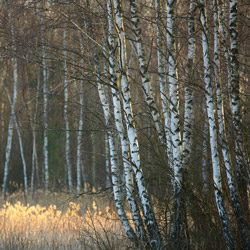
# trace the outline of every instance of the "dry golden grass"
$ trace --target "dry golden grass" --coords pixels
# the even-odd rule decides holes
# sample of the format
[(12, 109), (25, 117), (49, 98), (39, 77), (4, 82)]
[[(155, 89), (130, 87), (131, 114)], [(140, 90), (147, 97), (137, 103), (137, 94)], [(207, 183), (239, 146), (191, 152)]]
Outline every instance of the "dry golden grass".
[(114, 204), (110, 198), (106, 196), (88, 196), (73, 200), (72, 196), (61, 193), (51, 193), (45, 196), (42, 191), (37, 191), (33, 199), (29, 198), (26, 200), (21, 192), (8, 196), (7, 201), (0, 200), (1, 207), (0, 212), (0, 249), (57, 249), (127, 249), (129, 246), (129, 242), (126, 237), (114, 208)]

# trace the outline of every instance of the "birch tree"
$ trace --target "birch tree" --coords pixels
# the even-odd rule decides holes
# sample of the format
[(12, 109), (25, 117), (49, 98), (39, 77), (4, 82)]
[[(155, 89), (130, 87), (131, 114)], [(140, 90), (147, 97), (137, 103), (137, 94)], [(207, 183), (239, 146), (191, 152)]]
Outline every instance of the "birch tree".
[(156, 18), (156, 33), (157, 53), (158, 71), (158, 75), (160, 87), (160, 92), (162, 108), (162, 111), (164, 119), (164, 128), (166, 145), (166, 149), (168, 160), (168, 164), (171, 169), (173, 169), (172, 162), (173, 158), (172, 157), (172, 148), (170, 134), (170, 124), (169, 103), (169, 99), (168, 92), (166, 87), (167, 79), (166, 74), (167, 76), (168, 72), (165, 68), (164, 51), (162, 38), (163, 34), (163, 29), (162, 8), (162, 1), (160, 0), (155, 0)]
[(109, 70), (110, 80), (112, 95), (112, 99), (114, 110), (114, 115), (115, 125), (119, 135), (120, 139), (122, 155), (124, 172), (125, 178), (125, 183), (126, 195), (129, 206), (132, 216), (135, 227), (136, 234), (140, 244), (147, 245), (147, 239), (145, 230), (140, 213), (135, 197), (135, 190), (131, 163), (129, 153), (130, 152), (129, 147), (128, 139), (126, 134), (126, 130), (123, 124), (122, 116), (121, 101), (121, 97), (119, 92), (119, 88), (117, 82), (121, 80), (116, 78), (120, 76), (116, 73), (117, 67), (115, 59), (114, 47), (113, 21), (112, 10), (110, 1), (107, 1), (108, 19), (108, 53)]
[(219, 141), (222, 148), (222, 153), (227, 175), (227, 180), (230, 192), (230, 196), (235, 216), (237, 221), (238, 227), (241, 236), (242, 248), (247, 249), (250, 245), (247, 224), (244, 218), (244, 214), (243, 214), (241, 206), (237, 192), (235, 183), (233, 178), (232, 163), (230, 158), (229, 151), (228, 142), (225, 128), (224, 107), (223, 98), (221, 88), (220, 64), (219, 57), (219, 35), (218, 20), (217, 1), (213, 0), (213, 8), (214, 30), (214, 63), (215, 83), (216, 87), (217, 107), (218, 122), (219, 132)]
[(49, 175), (48, 154), (48, 119), (47, 115), (48, 99), (48, 70), (46, 56), (45, 48), (44, 29), (45, 29), (44, 24), (44, 19), (42, 15), (42, 13), (40, 17), (41, 35), (41, 42), (42, 62), (43, 82), (43, 133), (43, 141), (44, 139), (43, 146), (43, 152), (44, 172), (44, 176), (45, 188), (46, 192), (48, 192), (49, 184)]
[(67, 75), (68, 71), (67, 66), (67, 58), (66, 31), (66, 24), (64, 24), (63, 34), (63, 38), (64, 58), (64, 111), (65, 131), (65, 156), (67, 168), (68, 184), (69, 191), (71, 194), (73, 190), (72, 183), (71, 165), (70, 154), (70, 132), (68, 116), (68, 80)]
[(241, 101), (239, 81), (239, 73), (238, 50), (238, 41), (237, 18), (237, 6), (238, 0), (230, 0), (230, 13), (229, 22), (230, 44), (230, 71), (231, 75), (230, 84), (231, 92), (230, 92), (232, 119), (234, 129), (235, 141), (235, 151), (236, 167), (235, 165), (236, 171), (236, 178), (241, 198), (244, 204), (244, 210), (249, 211), (248, 205), (247, 184), (249, 180), (249, 176), (244, 158), (243, 140), (242, 136), (241, 117)]
[[(76, 165), (77, 169), (77, 180), (76, 189), (78, 195), (80, 193), (81, 181), (81, 170), (82, 152), (81, 148), (82, 144), (82, 140), (83, 120), (84, 103), (83, 94), (83, 82), (81, 79), (79, 82), (79, 103), (80, 107), (79, 112), (78, 129), (77, 134), (77, 161)], [(82, 68), (84, 63), (83, 61), (84, 51), (83, 47), (83, 43), (80, 31), (78, 32), (79, 38), (80, 47), (81, 55), (80, 65)], [(84, 171), (82, 171), (82, 175), (85, 176), (84, 173)]]
[[(99, 57), (98, 51), (94, 43), (94, 66), (96, 74), (97, 85), (98, 91), (99, 96), (103, 110), (108, 138), (110, 155), (111, 169), (111, 175), (115, 202), (120, 219), (124, 229), (129, 239), (131, 240), (132, 244), (138, 247), (138, 241), (133, 229), (130, 225), (127, 218), (123, 205), (122, 200), (119, 180), (119, 176), (118, 157), (116, 148), (115, 143), (115, 138), (112, 126), (111, 112), (110, 111), (108, 102), (106, 98), (104, 87), (101, 83), (101, 73)], [(93, 34), (92, 23), (91, 17), (88, 16), (88, 27), (91, 34)], [(89, 6), (88, 0), (87, 5)]]
[(135, 0), (130, 0), (130, 5), (131, 19), (132, 29), (135, 36), (135, 41), (137, 56), (139, 63), (139, 69), (141, 77), (142, 83), (142, 87), (144, 94), (146, 103), (149, 109), (151, 115), (154, 122), (154, 125), (158, 134), (159, 139), (162, 145), (166, 145), (164, 133), (163, 131), (159, 113), (155, 102), (152, 89), (150, 80), (149, 79), (148, 71), (148, 67), (146, 63), (145, 55), (142, 42), (142, 35), (139, 18), (137, 12), (137, 5)]
[(193, 129), (193, 124), (194, 120), (193, 113), (193, 90), (194, 86), (193, 79), (194, 79), (193, 74), (194, 69), (193, 68), (195, 52), (195, 39), (194, 35), (195, 31), (194, 22), (194, 13), (196, 6), (193, 0), (190, 0), (190, 9), (188, 15), (188, 53), (185, 71), (185, 93), (184, 116), (184, 120), (183, 133), (182, 146), (183, 148), (182, 159), (184, 167), (187, 169), (191, 152), (191, 137)]
[[(173, 180), (172, 182), (174, 186), (174, 202), (172, 210), (170, 226), (170, 241), (169, 243), (171, 247), (175, 246), (178, 249), (186, 248), (187, 240), (188, 236), (187, 227), (185, 207), (184, 194), (184, 170), (182, 162), (182, 157), (180, 131), (180, 119), (178, 111), (179, 94), (178, 93), (177, 67), (176, 62), (175, 39), (174, 29), (175, 19), (175, 10), (176, 0), (168, 0), (167, 3), (167, 22), (166, 26), (167, 30), (168, 62), (169, 71), (168, 74), (169, 96), (170, 102), (169, 100), (170, 120), (170, 128), (172, 152)], [(190, 46), (194, 46), (194, 41), (192, 41)], [(189, 54), (191, 49), (189, 46)], [(193, 53), (191, 50), (191, 54)]]
[(149, 235), (151, 244), (153, 249), (160, 249), (162, 246), (162, 241), (161, 237), (155, 217), (144, 183), (143, 173), (141, 168), (139, 147), (132, 106), (129, 79), (127, 64), (127, 60), (126, 41), (123, 20), (123, 14), (122, 10), (121, 1), (115, 0), (110, 3), (112, 3), (114, 7), (114, 12), (113, 12), (115, 23), (115, 27), (117, 34), (118, 38), (119, 58), (119, 68), (121, 76), (121, 88), (122, 102), (126, 124), (128, 138), (131, 156), (131, 161), (133, 168), (133, 170), (138, 189), (138, 194), (140, 198), (145, 222)]
[(218, 144), (217, 140), (215, 119), (213, 98), (211, 78), (211, 73), (210, 71), (211, 65), (209, 57), (208, 43), (207, 32), (207, 25), (206, 20), (204, 0), (200, 0), (200, 4), (202, 31), (202, 46), (203, 52), (204, 74), (204, 78), (206, 93), (205, 91), (206, 102), (206, 106), (208, 118), (209, 133), (211, 153), (212, 160), (213, 176), (214, 187), (215, 197), (220, 219), (227, 249), (236, 249), (236, 244), (233, 235), (230, 223), (223, 199), (222, 194), (221, 180), (220, 173), (220, 169), (218, 155)]
[(17, 55), (17, 51), (15, 37), (15, 32), (12, 17), (10, 10), (8, 10), (8, 20), (10, 25), (11, 45), (14, 55), (12, 59), (12, 63), (13, 71), (12, 69), (13, 77), (13, 93), (11, 107), (11, 111), (9, 123), (8, 128), (8, 134), (6, 147), (5, 154), (4, 175), (3, 179), (2, 194), (4, 197), (7, 187), (7, 180), (9, 165), (10, 158), (12, 146), (13, 131), (14, 127), (15, 117), (15, 107), (17, 96), (18, 73)]

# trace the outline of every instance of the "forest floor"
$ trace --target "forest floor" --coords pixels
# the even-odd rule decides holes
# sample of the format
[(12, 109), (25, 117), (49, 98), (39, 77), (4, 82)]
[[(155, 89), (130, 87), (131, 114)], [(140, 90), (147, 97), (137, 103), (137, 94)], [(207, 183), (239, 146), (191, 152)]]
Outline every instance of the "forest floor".
[(123, 230), (112, 199), (111, 194), (87, 195), (81, 196), (77, 198), (73, 195), (62, 192), (55, 192), (46, 194), (41, 190), (37, 190), (32, 197), (25, 197), (24, 193), (20, 191), (6, 196), (6, 199), (0, 198), (0, 249), (21, 250), (52, 249), (72, 249), (76, 250), (81, 249), (129, 249), (129, 242)]

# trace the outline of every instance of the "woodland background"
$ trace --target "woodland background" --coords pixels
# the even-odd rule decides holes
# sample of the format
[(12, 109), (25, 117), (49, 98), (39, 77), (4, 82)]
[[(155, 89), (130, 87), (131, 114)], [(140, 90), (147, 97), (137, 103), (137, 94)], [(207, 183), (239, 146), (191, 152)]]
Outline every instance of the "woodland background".
[[(249, 3), (245, 0), (215, 1), (149, 0), (111, 1), (86, 0), (64, 1), (7, 0), (0, 2), (0, 178), (3, 198), (22, 189), (27, 197), (42, 189), (47, 193), (63, 191), (78, 197), (84, 193), (113, 192), (118, 213), (125, 232), (133, 247), (160, 249), (249, 249), (250, 244), (249, 229), (250, 137), (249, 30)], [(127, 219), (124, 209), (131, 214), (133, 223)], [(129, 207), (125, 201), (127, 196)]]

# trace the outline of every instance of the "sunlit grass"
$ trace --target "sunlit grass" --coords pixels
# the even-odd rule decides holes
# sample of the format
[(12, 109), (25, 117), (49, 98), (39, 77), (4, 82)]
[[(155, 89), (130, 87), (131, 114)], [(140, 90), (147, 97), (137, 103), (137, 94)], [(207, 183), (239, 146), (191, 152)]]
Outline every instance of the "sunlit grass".
[(22, 199), (21, 193), (14, 196), (10, 196), (8, 200), (2, 206), (0, 210), (0, 248), (3, 249), (93, 249), (127, 249), (129, 243), (127, 240), (116, 212), (113, 208), (112, 202), (106, 197), (99, 197), (95, 196), (82, 198), (72, 201), (72, 196), (56, 193), (45, 196), (41, 191), (38, 203), (31, 199), (28, 202)]

